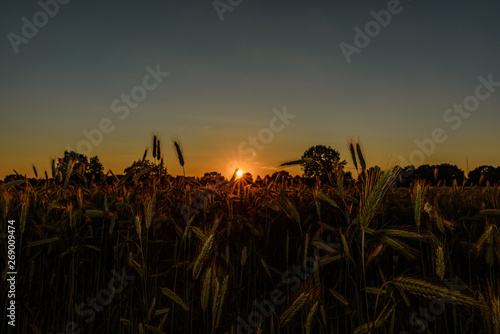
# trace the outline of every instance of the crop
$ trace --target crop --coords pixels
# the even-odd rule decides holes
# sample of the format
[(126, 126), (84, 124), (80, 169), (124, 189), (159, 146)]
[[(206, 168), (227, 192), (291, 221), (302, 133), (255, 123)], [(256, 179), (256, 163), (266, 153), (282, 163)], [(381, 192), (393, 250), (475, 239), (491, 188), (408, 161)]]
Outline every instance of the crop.
[[(236, 177), (211, 190), (192, 178), (175, 178), (134, 169), (120, 179), (111, 175), (101, 182), (75, 182), (68, 175), (58, 183), (57, 177), (33, 184), (20, 179), (0, 186), (1, 227), (4, 232), (7, 219), (15, 219), (20, 225), (17, 238), (18, 268), (18, 331), (25, 333), (63, 332), (68, 323), (74, 322), (85, 333), (236, 333), (243, 321), (254, 333), (390, 333), (409, 332), (476, 333), (480, 331), (499, 333), (500, 187), (433, 187), (419, 182), (408, 188), (392, 188), (399, 171), (397, 167), (366, 174), (361, 150), (357, 147), (363, 177), (360, 183), (343, 184), (343, 171), (339, 168), (333, 172), (328, 183), (310, 185), (300, 180), (277, 180), (259, 184), (244, 184)], [(123, 268), (135, 279), (106, 305), (96, 309), (95, 320), (88, 322), (77, 311), (78, 305), (97, 295), (112, 277), (112, 268)], [(178, 141), (173, 141), (180, 163), (184, 168), (184, 159)], [(186, 216), (181, 209), (193, 207), (202, 193), (201, 204)], [(0, 262), (4, 283), (7, 271), (6, 257)], [(160, 159), (159, 144), (155, 138), (154, 154)], [(439, 314), (430, 312), (436, 304), (444, 307)], [(68, 174), (81, 172), (70, 167)], [(6, 294), (6, 283), (2, 285), (2, 295)]]

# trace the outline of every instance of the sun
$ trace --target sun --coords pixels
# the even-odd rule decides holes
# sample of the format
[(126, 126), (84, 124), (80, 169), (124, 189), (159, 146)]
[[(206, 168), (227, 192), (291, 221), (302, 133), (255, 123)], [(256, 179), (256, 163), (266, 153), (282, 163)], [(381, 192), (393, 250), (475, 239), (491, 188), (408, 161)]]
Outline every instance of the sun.
[(243, 174), (243, 171), (239, 170), (238, 169), (237, 173), (236, 173), (238, 178), (241, 178)]

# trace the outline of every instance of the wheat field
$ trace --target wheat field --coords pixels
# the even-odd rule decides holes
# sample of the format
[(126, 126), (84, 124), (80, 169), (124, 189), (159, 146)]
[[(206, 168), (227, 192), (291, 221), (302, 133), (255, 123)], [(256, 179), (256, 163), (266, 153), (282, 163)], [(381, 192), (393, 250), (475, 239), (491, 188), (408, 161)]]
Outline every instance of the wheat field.
[[(200, 184), (199, 180), (181, 177), (174, 178), (133, 168), (122, 179), (111, 175), (112, 181), (74, 182), (69, 175), (80, 172), (71, 168), (66, 178), (40, 180), (35, 184), (21, 180), (0, 185), (0, 199), (3, 231), (8, 218), (15, 220), (19, 227), (17, 239), (17, 332), (23, 333), (378, 333), (500, 333), (499, 263), (500, 259), (500, 187), (432, 187), (418, 181), (409, 188), (391, 188), (398, 175), (398, 168), (392, 168), (365, 176), (362, 182), (346, 185), (340, 169), (330, 175), (330, 182), (311, 185), (291, 180), (276, 180), (263, 184), (247, 184), (235, 177), (226, 182)], [(2, 257), (2, 294), (6, 293), (6, 260)], [(2, 332), (7, 333), (7, 326), (3, 321)]]

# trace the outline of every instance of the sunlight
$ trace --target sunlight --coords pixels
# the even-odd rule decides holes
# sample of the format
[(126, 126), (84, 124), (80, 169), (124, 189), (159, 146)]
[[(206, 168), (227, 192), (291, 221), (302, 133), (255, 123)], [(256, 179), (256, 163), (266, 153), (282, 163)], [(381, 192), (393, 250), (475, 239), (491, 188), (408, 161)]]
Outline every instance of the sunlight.
[(239, 170), (238, 169), (237, 173), (236, 173), (238, 178), (241, 178), (243, 174), (243, 171)]

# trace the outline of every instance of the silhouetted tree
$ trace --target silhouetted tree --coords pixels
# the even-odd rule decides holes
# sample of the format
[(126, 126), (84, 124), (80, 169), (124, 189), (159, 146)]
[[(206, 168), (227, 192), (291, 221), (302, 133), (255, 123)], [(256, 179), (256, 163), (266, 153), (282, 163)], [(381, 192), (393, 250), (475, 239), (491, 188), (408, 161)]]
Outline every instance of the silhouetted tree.
[(469, 172), (468, 177), (469, 184), (474, 185), (485, 185), (488, 181), (492, 185), (500, 182), (500, 167), (495, 167), (487, 165), (482, 165)]
[(351, 172), (345, 172), (343, 177), (343, 181), (344, 187), (350, 186), (350, 185), (354, 184), (354, 179)]
[(460, 169), (455, 165), (444, 163), (446, 164), (441, 164), (437, 166), (437, 181), (443, 181), (445, 186), (451, 186), (454, 180), (456, 180), (458, 184), (462, 184), (465, 179), (465, 175), (464, 171)]
[(323, 181), (328, 181), (328, 173), (333, 173), (339, 163), (342, 167), (346, 164), (345, 160), (341, 161), (339, 152), (331, 147), (322, 145), (316, 145), (306, 150), (301, 159), (311, 159), (314, 161), (302, 164), (303, 174), (303, 178), (319, 177)]
[[(84, 169), (88, 163), (88, 159), (86, 155), (82, 154), (72, 151), (69, 152), (65, 149), (63, 158), (58, 158), (57, 166), (59, 170), (63, 176), (67, 173), (70, 163), (74, 161), (73, 172), (83, 167)], [(82, 172), (85, 173), (85, 169)]]
[(203, 177), (200, 180), (200, 184), (204, 186), (210, 185), (215, 186), (220, 184), (224, 182), (225, 180), (224, 176), (221, 175), (221, 173), (213, 171), (214, 172), (205, 173)]
[(409, 187), (411, 184), (413, 177), (414, 179), (414, 174), (416, 170), (414, 166), (412, 165), (408, 165), (410, 166), (401, 167), (396, 183), (397, 186), (405, 187)]
[(10, 174), (6, 176), (5, 177), (3, 181), (5, 183), (6, 183), (19, 180), (23, 180), (26, 178), (22, 175), (18, 174)]
[(95, 181), (100, 181), (103, 175), (104, 168), (99, 159), (97, 156), (93, 156), (95, 157), (91, 157), (86, 170), (86, 175), (89, 179), (93, 177)]
[(53, 166), (57, 165), (56, 175), (54, 175), (56, 181), (60, 183), (64, 181), (69, 170), (71, 164), (73, 164), (69, 181), (74, 182), (85, 182), (86, 175), (88, 164), (88, 159), (86, 155), (78, 153), (73, 151), (69, 151), (65, 150), (63, 158), (57, 158), (57, 163), (53, 162)]
[(423, 165), (418, 167), (413, 175), (412, 180), (424, 180), (428, 182), (432, 185), (437, 185), (441, 181), (442, 185), (448, 186), (452, 186), (454, 179), (459, 184), (463, 183), (465, 177), (464, 172), (455, 165), (444, 163), (446, 164), (434, 165)]
[(420, 180), (424, 180), (432, 185), (436, 185), (436, 181), (434, 177), (435, 167), (436, 166), (431, 166), (427, 164), (418, 167), (413, 174), (411, 178), (412, 181)]
[(66, 150), (63, 157), (57, 159), (57, 169), (59, 176), (55, 178), (60, 182), (64, 179), (71, 163), (73, 162), (72, 174), (69, 181), (81, 182), (85, 180), (90, 180), (93, 176), (95, 180), (99, 181), (103, 175), (104, 168), (102, 164), (99, 160), (98, 156), (94, 156), (90, 158), (90, 162), (86, 155), (71, 151)]

